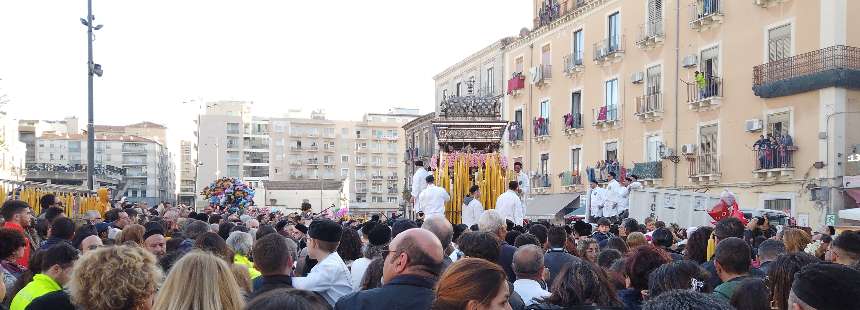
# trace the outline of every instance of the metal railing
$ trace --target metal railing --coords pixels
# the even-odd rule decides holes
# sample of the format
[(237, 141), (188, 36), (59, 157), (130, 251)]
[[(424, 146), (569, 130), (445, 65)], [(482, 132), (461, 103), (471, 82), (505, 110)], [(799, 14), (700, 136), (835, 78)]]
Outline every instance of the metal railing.
[(534, 133), (536, 137), (547, 136), (550, 134), (550, 122), (548, 118), (543, 117), (539, 117), (534, 119), (533, 123), (533, 127)]
[(633, 167), (629, 173), (637, 175), (641, 179), (647, 180), (650, 179), (662, 179), (662, 161), (657, 161), (638, 163), (634, 163)]
[(693, 156), (689, 162), (690, 166), (689, 172), (689, 176), (718, 175), (720, 174), (720, 168), (719, 155), (715, 153), (706, 153)]
[(561, 186), (565, 187), (578, 185), (582, 185), (582, 177), (579, 171), (565, 171), (561, 173), (560, 172), (559, 177)]
[(552, 65), (550, 64), (541, 64), (538, 69), (542, 71), (542, 77), (543, 81), (547, 81), (552, 79)]
[(532, 187), (537, 188), (546, 188), (551, 187), (551, 183), (550, 178), (548, 174), (538, 174), (532, 178)]
[(757, 171), (761, 170), (778, 169), (794, 168), (794, 163), (793, 156), (798, 147), (792, 146), (779, 145), (777, 146), (768, 146), (757, 148), (753, 152), (755, 163), (755, 170)]
[(840, 45), (836, 45), (821, 49), (774, 61), (753, 67), (753, 86), (760, 86), (764, 84), (797, 77), (818, 73), (825, 71), (843, 69), (860, 70), (860, 48), (856, 47)]
[(699, 77), (692, 83), (687, 83), (688, 103), (693, 103), (716, 97), (718, 98), (723, 96), (722, 89), (722, 78), (718, 77)]
[(723, 14), (722, 9), (722, 0), (695, 0), (690, 4), (691, 12), (691, 18), (690, 23), (692, 24), (700, 21), (711, 16)]
[(575, 67), (583, 66), (583, 50), (579, 50), (572, 53), (564, 56), (563, 58), (565, 66), (564, 68), (565, 72), (569, 73), (573, 72)]
[(523, 139), (523, 128), (521, 124), (517, 122), (511, 122), (508, 128), (508, 137), (509, 141), (513, 142), (516, 141), (522, 141)]
[(636, 43), (640, 45), (648, 41), (665, 35), (664, 30), (664, 25), (662, 20), (655, 21), (650, 21), (640, 25), (639, 34), (637, 38)]
[(658, 92), (656, 93), (643, 95), (636, 98), (637, 109), (636, 110), (636, 115), (644, 115), (650, 113), (663, 112), (663, 102), (662, 93)]
[(611, 106), (604, 106), (597, 108), (593, 108), (594, 120), (594, 125), (606, 123), (620, 120), (619, 109), (615, 104)]
[(564, 128), (567, 129), (578, 129), (583, 128), (582, 115), (581, 113), (569, 113), (563, 116)]
[(599, 41), (594, 44), (594, 48), (593, 61), (603, 61), (608, 57), (616, 53), (622, 52), (625, 50), (624, 37), (623, 35), (619, 35), (615, 36), (610, 36)]

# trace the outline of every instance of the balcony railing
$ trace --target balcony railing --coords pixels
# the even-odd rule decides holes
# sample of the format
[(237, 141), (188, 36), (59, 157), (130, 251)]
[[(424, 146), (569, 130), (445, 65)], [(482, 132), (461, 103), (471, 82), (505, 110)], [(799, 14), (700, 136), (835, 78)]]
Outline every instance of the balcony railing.
[(594, 48), (593, 60), (596, 62), (601, 63), (614, 59), (619, 58), (623, 55), (625, 48), (624, 39), (624, 35), (617, 35), (615, 36), (610, 36), (595, 43)]
[(614, 160), (605, 160), (607, 161), (600, 160), (595, 166), (587, 168), (586, 173), (589, 180), (595, 180), (600, 183), (608, 182), (608, 178), (610, 171), (620, 176), (620, 172), (624, 167)]
[(696, 79), (694, 83), (687, 83), (688, 100), (687, 101), (692, 107), (695, 110), (709, 106), (719, 104), (719, 102), (712, 99), (721, 99), (723, 95), (723, 80), (719, 77), (705, 77), (700, 75)]
[(723, 14), (722, 7), (722, 0), (695, 0), (690, 4), (691, 12), (691, 18), (690, 22), (691, 28), (700, 31), (707, 29), (714, 24), (721, 23)]
[(594, 120), (593, 125), (599, 127), (610, 125), (620, 120), (619, 107), (615, 105), (610, 106), (604, 106), (597, 108), (593, 108)]
[(664, 25), (662, 20), (655, 21), (650, 21), (640, 25), (639, 34), (635, 43), (641, 48), (646, 48), (654, 46), (658, 43), (662, 42), (665, 36), (664, 29)]
[(656, 93), (643, 95), (636, 98), (637, 109), (636, 112), (636, 116), (644, 120), (654, 118), (662, 114), (663, 110), (663, 102), (662, 93), (658, 92)]
[(548, 1), (542, 1), (542, 4), (538, 11), (538, 16), (534, 20), (534, 27), (535, 29), (549, 24), (550, 23), (561, 16), (561, 7), (557, 0), (550, 0)]
[(532, 177), (532, 187), (537, 188), (547, 188), (551, 187), (551, 183), (550, 179), (549, 174), (539, 174)]
[(538, 117), (533, 120), (533, 131), (536, 137), (540, 137), (549, 136), (550, 132), (550, 123), (548, 118), (542, 117)]
[(836, 45), (774, 61), (753, 67), (753, 89), (756, 95), (765, 98), (785, 96), (828, 87), (842, 87), (857, 88), (856, 80), (860, 73), (860, 48), (850, 46)]
[(559, 174), (560, 184), (563, 187), (569, 187), (573, 186), (582, 185), (582, 177), (579, 171), (566, 171)]
[(634, 163), (633, 167), (629, 173), (637, 175), (641, 180), (658, 180), (663, 178), (662, 173), (662, 161), (656, 161), (640, 163)]
[(566, 130), (579, 129), (583, 128), (582, 115), (581, 113), (568, 113), (563, 116), (564, 128)]
[(533, 74), (531, 82), (535, 85), (538, 86), (544, 85), (552, 79), (552, 66), (549, 64), (542, 64), (532, 68)]
[(520, 89), (524, 89), (525, 85), (525, 76), (520, 72), (515, 72), (510, 80), (508, 80), (508, 89), (507, 93), (510, 95), (516, 95)]
[(710, 177), (720, 175), (720, 168), (719, 155), (715, 153), (707, 153), (703, 154), (695, 155), (689, 161), (690, 165), (689, 174), (690, 178), (699, 178), (699, 181), (706, 180)]
[(517, 122), (511, 122), (508, 128), (508, 138), (511, 143), (521, 141), (523, 140), (523, 128), (521, 124)]
[(794, 163), (793, 156), (798, 147), (793, 146), (777, 145), (778, 146), (768, 145), (763, 147), (758, 147), (753, 152), (755, 159), (755, 170), (757, 171), (777, 169), (794, 169)]
[(566, 74), (571, 75), (583, 71), (584, 67), (583, 56), (583, 52), (584, 51), (580, 50), (573, 53), (564, 56), (563, 58), (565, 66), (564, 70)]

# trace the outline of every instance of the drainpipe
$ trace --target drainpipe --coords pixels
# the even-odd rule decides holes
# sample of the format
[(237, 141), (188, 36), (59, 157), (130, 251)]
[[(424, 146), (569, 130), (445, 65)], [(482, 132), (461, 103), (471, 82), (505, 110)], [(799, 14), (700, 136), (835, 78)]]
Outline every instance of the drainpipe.
[[(532, 162), (531, 158), (532, 154), (532, 143), (534, 135), (533, 129), (528, 140), (528, 156), (523, 159), (528, 161), (528, 169), (527, 174), (531, 175)], [(533, 88), (535, 86), (531, 83), (529, 83), (529, 100), (526, 109), (528, 112), (528, 119), (522, 122), (527, 123), (527, 120), (532, 120), (532, 111), (531, 107), (533, 103)], [(533, 54), (534, 44), (530, 42), (529, 46), (530, 58), (529, 68), (533, 67)], [(533, 128), (533, 124), (529, 124)], [(528, 195), (529, 193), (524, 194)]]
[[(675, 61), (674, 66), (675, 70), (674, 85), (674, 144), (675, 152), (679, 151), (678, 144), (679, 146), (679, 102), (678, 98), (679, 92), (680, 66), (680, 0), (676, 0), (675, 28)], [(673, 188), (678, 188), (678, 169), (679, 162), (673, 162)]]

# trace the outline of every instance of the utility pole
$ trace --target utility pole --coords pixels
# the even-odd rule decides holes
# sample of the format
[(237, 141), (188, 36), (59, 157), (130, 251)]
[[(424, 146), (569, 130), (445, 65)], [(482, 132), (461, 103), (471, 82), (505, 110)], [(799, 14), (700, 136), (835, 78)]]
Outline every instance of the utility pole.
[(93, 26), (94, 17), (92, 13), (92, 0), (87, 0), (87, 18), (80, 21), (87, 27), (88, 59), (87, 63), (88, 69), (88, 100), (87, 147), (87, 185), (89, 190), (94, 190), (94, 169), (95, 167), (94, 152), (95, 147), (94, 142), (95, 138), (94, 125), (93, 98), (93, 81), (94, 75), (101, 77), (103, 73), (100, 65), (93, 62), (93, 31), (101, 29), (104, 25), (99, 25)]

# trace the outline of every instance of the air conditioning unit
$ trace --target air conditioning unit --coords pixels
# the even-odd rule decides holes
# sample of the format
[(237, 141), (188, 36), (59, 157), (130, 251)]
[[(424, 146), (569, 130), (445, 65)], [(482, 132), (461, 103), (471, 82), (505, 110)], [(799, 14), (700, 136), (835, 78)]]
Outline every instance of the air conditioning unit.
[(745, 130), (748, 132), (756, 132), (761, 131), (763, 126), (762, 121), (763, 120), (757, 119), (749, 119), (751, 120), (746, 120), (745, 125)]
[(689, 68), (696, 67), (698, 63), (698, 56), (696, 55), (689, 55), (683, 58), (682, 65), (685, 68)]
[(640, 71), (632, 74), (631, 78), (631, 82), (634, 84), (640, 84), (643, 82), (644, 78), (644, 73)]
[(695, 145), (693, 144), (684, 144), (681, 149), (681, 153), (685, 155), (693, 155), (695, 152)]
[(667, 158), (675, 155), (675, 153), (674, 149), (668, 147), (662, 144), (661, 144), (658, 149), (659, 150), (659, 154), (661, 158)]

